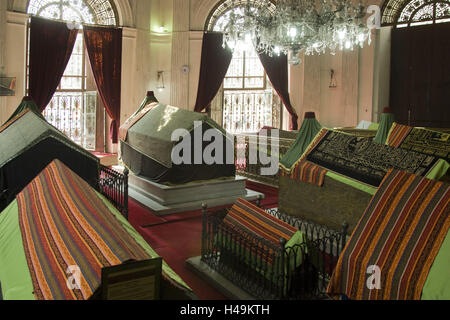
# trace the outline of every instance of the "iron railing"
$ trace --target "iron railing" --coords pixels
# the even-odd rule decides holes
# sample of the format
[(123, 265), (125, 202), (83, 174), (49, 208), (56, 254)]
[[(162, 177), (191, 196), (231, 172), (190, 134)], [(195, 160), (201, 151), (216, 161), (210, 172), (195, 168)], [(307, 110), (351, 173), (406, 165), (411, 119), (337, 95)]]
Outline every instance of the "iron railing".
[(108, 167), (101, 165), (100, 169), (99, 184), (99, 191), (121, 212), (124, 217), (128, 220), (128, 178), (129, 170), (125, 168), (123, 174)]
[(256, 298), (272, 300), (285, 299), (327, 299), (326, 289), (334, 268), (346, 242), (348, 226), (345, 222), (341, 231), (337, 231), (294, 217), (286, 215), (276, 210), (266, 210), (272, 215), (302, 231), (305, 238), (304, 242), (286, 246), (286, 242), (283, 238), (278, 245), (257, 236), (249, 233), (238, 227), (223, 223), (223, 219), (227, 213), (227, 208), (219, 211), (208, 212), (205, 205), (203, 209), (202, 234), (202, 247), (201, 260), (236, 285)]
[[(110, 168), (100, 165), (100, 171), (98, 183), (93, 186), (102, 194), (128, 219), (128, 178), (129, 170), (125, 169), (123, 173), (121, 173)], [(8, 189), (0, 191), (0, 213), (7, 206), (10, 201), (8, 201)]]
[(272, 175), (261, 175), (261, 168), (266, 166), (262, 165), (260, 161), (256, 163), (251, 163), (251, 152), (255, 155), (259, 155), (258, 148), (252, 143), (257, 142), (260, 148), (269, 152), (276, 146), (278, 147), (278, 155), (280, 159), (283, 157), (295, 141), (295, 135), (276, 138), (272, 138), (270, 135), (265, 139), (261, 141), (259, 134), (239, 134), (235, 136), (236, 172), (237, 175), (243, 176), (256, 181), (278, 187), (279, 173)]

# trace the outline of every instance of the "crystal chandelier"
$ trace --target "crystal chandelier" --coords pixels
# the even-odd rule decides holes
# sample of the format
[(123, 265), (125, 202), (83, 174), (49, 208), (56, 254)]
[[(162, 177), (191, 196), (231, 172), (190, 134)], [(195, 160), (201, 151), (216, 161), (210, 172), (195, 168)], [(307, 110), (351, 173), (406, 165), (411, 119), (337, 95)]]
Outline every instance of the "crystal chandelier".
[(244, 6), (236, 6), (229, 12), (229, 16), (226, 23), (223, 27), (224, 31), (224, 47), (226, 46), (233, 50), (237, 49), (240, 50), (246, 50), (249, 44), (253, 43), (256, 35), (255, 31), (256, 29), (255, 20), (257, 16), (256, 14), (256, 10), (253, 6), (252, 8), (248, 3)]
[(351, 0), (295, 0), (277, 0), (276, 5), (276, 10), (268, 10), (268, 6), (272, 5), (269, 0), (263, 0), (257, 6), (253, 3), (240, 1), (230, 11), (227, 23), (223, 26), (224, 44), (232, 50), (236, 49), (245, 49), (245, 43), (253, 43), (257, 52), (263, 52), (271, 56), (282, 53), (290, 55), (289, 63), (295, 65), (300, 63), (299, 53), (304, 51), (306, 55), (325, 53), (328, 49), (331, 54), (335, 54), (336, 50), (353, 50), (355, 46), (363, 47), (367, 39), (370, 45), (370, 30), (364, 22), (365, 8), (361, 3), (355, 6)]

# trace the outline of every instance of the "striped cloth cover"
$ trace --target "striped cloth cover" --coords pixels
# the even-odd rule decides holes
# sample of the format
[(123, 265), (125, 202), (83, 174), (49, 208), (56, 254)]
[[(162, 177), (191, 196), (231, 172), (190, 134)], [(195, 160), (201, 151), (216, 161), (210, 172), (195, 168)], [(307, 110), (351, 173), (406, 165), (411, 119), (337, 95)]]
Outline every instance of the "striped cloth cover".
[[(379, 299), (387, 300), (420, 299), (424, 285), (430, 269), (450, 226), (450, 185), (397, 170), (390, 170), (377, 191), (359, 222), (339, 259), (337, 266), (329, 283), (327, 291), (329, 295), (336, 298), (344, 294), (351, 299)], [(379, 266), (380, 276), (379, 287), (371, 290), (366, 283), (373, 284), (372, 279), (368, 278), (374, 274), (367, 271), (370, 266)]]
[(398, 124), (399, 123), (394, 123), (391, 128), (391, 129), (387, 138), (386, 144), (393, 147), (399, 147), (412, 130), (414, 128), (409, 126)]
[(318, 186), (322, 186), (324, 181), (325, 175), (329, 171), (321, 167), (308, 161), (302, 161), (296, 165), (294, 169), (289, 173), (283, 170), (281, 171), (281, 175), (288, 177), (292, 179), (310, 183)]
[(328, 129), (322, 128), (310, 144), (306, 149), (306, 150), (295, 163), (291, 168), (285, 168), (282, 164), (280, 165), (281, 171), (280, 175), (286, 177), (296, 180), (298, 180), (309, 183), (314, 184), (318, 186), (322, 186), (324, 181), (325, 176), (328, 171), (322, 167), (305, 160), (307, 155), (315, 148), (326, 135), (329, 131)]
[[(74, 300), (89, 299), (101, 283), (101, 269), (105, 267), (119, 265), (125, 262), (145, 260), (150, 258), (144, 250), (127, 232), (119, 223), (102, 200), (88, 184), (58, 160), (55, 160), (34, 179), (17, 197), (19, 212), (19, 220), (27, 261), (33, 284), (36, 300)], [(70, 276), (69, 268), (75, 267), (80, 269), (80, 289), (71, 290), (67, 284)]]
[(283, 238), (287, 241), (297, 232), (297, 229), (281, 220), (269, 214), (260, 208), (243, 199), (238, 199), (229, 211), (223, 222), (228, 225), (232, 226), (236, 226), (251, 234), (256, 235), (269, 241), (276, 245), (280, 245), (280, 239)]

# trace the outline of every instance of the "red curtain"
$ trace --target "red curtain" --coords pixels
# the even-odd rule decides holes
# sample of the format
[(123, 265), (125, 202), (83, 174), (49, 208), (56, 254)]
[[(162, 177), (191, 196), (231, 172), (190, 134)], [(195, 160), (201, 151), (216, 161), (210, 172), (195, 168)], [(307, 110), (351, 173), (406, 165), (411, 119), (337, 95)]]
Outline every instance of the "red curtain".
[(112, 120), (110, 131), (110, 135), (114, 144), (118, 143), (118, 134), (120, 123), (121, 97), (122, 38), (122, 29), (98, 27), (84, 26), (84, 38), (90, 62), (99, 93), (107, 111)]
[(30, 25), (30, 42), (29, 65), (29, 94), (37, 104), (39, 110), (43, 111), (51, 100), (63, 75), (72, 53), (76, 39), (78, 31), (77, 29), (69, 29), (66, 23), (63, 23), (32, 17)]
[(288, 60), (286, 55), (282, 54), (272, 57), (262, 52), (259, 56), (261, 62), (275, 90), (278, 94), (290, 115), (290, 130), (298, 130), (298, 116), (295, 110), (292, 106), (290, 100), (288, 89)]
[(195, 109), (196, 112), (201, 112), (209, 106), (220, 88), (232, 59), (232, 54), (230, 50), (223, 48), (223, 35), (220, 33), (205, 33), (203, 38), (200, 73), (199, 84)]

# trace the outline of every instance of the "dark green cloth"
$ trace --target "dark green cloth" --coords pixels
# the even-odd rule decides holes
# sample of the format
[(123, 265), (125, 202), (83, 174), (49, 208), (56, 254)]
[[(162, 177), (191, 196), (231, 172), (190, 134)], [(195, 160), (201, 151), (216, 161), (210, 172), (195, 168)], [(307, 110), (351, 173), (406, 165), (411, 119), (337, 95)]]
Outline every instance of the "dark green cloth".
[[(179, 141), (172, 141), (172, 135), (176, 129), (183, 129), (193, 134), (195, 122), (199, 122), (219, 131), (224, 137), (227, 133), (215, 122), (205, 114), (194, 112), (169, 105), (159, 104), (149, 111), (129, 129), (126, 143), (140, 153), (168, 168), (172, 168), (172, 149)], [(204, 125), (202, 130), (209, 129)], [(196, 144), (192, 143), (193, 147)]]
[(302, 123), (301, 127), (295, 141), (291, 147), (283, 157), (280, 161), (282, 165), (286, 168), (291, 168), (301, 156), (315, 137), (318, 134), (322, 127), (318, 121), (314, 118), (306, 118)]
[(394, 118), (394, 114), (390, 113), (384, 113), (381, 115), (381, 119), (377, 133), (373, 141), (381, 144), (385, 144), (390, 130), (395, 120)]
[(24, 111), (28, 109), (34, 112), (39, 115), (43, 118), (43, 117), (36, 104), (33, 100), (28, 100), (24, 99), (19, 105), (11, 116), (5, 123), (9, 122), (10, 121), (15, 117)]

